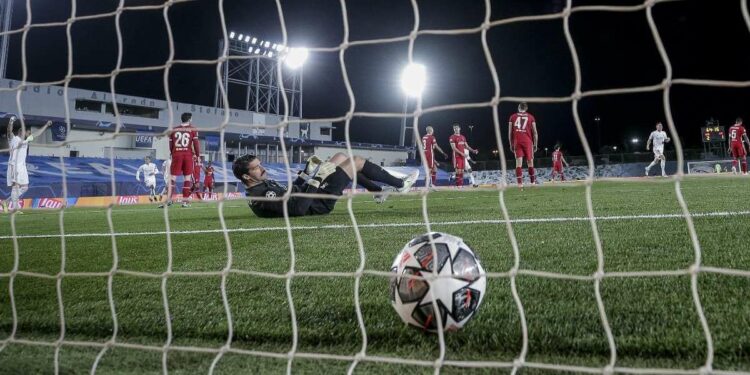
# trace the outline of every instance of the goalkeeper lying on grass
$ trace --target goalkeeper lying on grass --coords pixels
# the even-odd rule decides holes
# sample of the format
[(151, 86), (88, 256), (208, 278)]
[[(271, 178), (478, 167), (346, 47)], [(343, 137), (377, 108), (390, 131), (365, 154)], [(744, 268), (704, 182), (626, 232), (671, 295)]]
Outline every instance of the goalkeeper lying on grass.
[[(408, 191), (418, 177), (418, 170), (403, 179), (392, 175), (382, 168), (357, 155), (350, 160), (344, 153), (337, 153), (327, 162), (323, 162), (315, 156), (309, 158), (304, 171), (300, 171), (292, 186), (292, 193), (326, 194), (336, 196), (342, 195), (343, 191), (352, 181), (356, 173), (357, 183), (370, 191), (379, 193), (375, 198), (377, 202), (382, 203), (389, 192), (393, 191), (402, 192)], [(252, 155), (244, 155), (233, 162), (233, 175), (245, 185), (247, 197), (281, 198), (288, 190), (269, 178), (259, 159)], [(292, 195), (287, 202), (288, 216), (320, 215), (331, 213), (336, 203), (336, 199), (302, 197)], [(258, 217), (284, 217), (282, 200), (251, 200), (248, 205)], [(389, 185), (384, 188), (374, 182), (379, 182)]]

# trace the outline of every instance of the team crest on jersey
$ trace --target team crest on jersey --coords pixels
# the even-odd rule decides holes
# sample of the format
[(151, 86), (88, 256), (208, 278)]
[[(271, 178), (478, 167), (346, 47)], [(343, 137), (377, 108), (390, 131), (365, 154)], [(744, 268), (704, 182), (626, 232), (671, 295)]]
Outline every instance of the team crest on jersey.
[(277, 196), (275, 192), (271, 190), (270, 190), (265, 193), (266, 198), (276, 198), (276, 196)]

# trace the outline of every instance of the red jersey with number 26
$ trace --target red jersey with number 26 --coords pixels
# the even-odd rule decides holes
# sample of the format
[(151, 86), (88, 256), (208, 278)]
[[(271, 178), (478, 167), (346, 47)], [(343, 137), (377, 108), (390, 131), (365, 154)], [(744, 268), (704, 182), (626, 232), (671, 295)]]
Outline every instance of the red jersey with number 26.
[(198, 132), (196, 128), (188, 124), (187, 125), (183, 124), (174, 128), (174, 129), (170, 135), (170, 151), (172, 155), (200, 155), (198, 139)]
[(555, 150), (552, 155), (552, 159), (554, 164), (562, 164), (562, 152), (558, 150)]
[(533, 144), (533, 124), (535, 124), (535, 120), (534, 116), (526, 112), (519, 112), (512, 115), (509, 120), (512, 130), (513, 144)]
[(742, 145), (743, 137), (746, 133), (746, 128), (741, 124), (735, 124), (729, 128), (729, 135), (730, 143)]
[(454, 144), (458, 152), (454, 152), (456, 158), (464, 158), (465, 152), (466, 138), (462, 135), (458, 134), (454, 134), (450, 136), (449, 141), (452, 144)]
[(425, 154), (432, 155), (434, 147), (436, 143), (436, 140), (433, 134), (427, 134), (422, 138), (422, 142), (424, 149)]

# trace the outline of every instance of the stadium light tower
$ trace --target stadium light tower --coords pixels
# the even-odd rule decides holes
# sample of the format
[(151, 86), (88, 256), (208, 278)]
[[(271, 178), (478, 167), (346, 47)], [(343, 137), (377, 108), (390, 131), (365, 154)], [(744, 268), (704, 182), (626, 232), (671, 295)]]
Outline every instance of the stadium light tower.
[(296, 69), (301, 68), (304, 64), (309, 54), (308, 48), (291, 48), (285, 58), (285, 62), (288, 67), (292, 69)]
[[(399, 145), (404, 147), (405, 143), (407, 129), (406, 122), (407, 122), (406, 115), (408, 108), (410, 98), (420, 98), (426, 85), (426, 69), (424, 65), (415, 63), (409, 63), (404, 69), (401, 76), (401, 87), (405, 94), (403, 109), (403, 114), (400, 134)], [(413, 129), (409, 128), (409, 132), (413, 131)], [(414, 139), (414, 144), (416, 143), (416, 139)]]

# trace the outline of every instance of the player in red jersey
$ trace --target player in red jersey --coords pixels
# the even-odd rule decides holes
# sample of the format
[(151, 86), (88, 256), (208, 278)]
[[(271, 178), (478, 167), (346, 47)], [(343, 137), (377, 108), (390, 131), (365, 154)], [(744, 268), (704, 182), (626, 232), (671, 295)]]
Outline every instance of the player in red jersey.
[(452, 150), (453, 157), (453, 164), (456, 176), (456, 186), (463, 187), (463, 173), (466, 168), (465, 149), (477, 154), (478, 150), (471, 148), (466, 141), (466, 138), (460, 134), (460, 125), (456, 123), (453, 126), (454, 133), (449, 139)]
[[(172, 193), (174, 190), (177, 176), (183, 176), (183, 185), (182, 192), (183, 200), (182, 207), (189, 207), (188, 201), (190, 197), (192, 185), (191, 179), (193, 172), (193, 155), (200, 155), (200, 146), (198, 140), (198, 131), (191, 123), (192, 117), (192, 113), (186, 112), (181, 115), (182, 124), (173, 128), (169, 136), (169, 144), (171, 157), (170, 176), (171, 181), (169, 187), (167, 205), (171, 205)], [(163, 205), (158, 207), (165, 207)]]
[(197, 198), (203, 200), (202, 194), (202, 190), (200, 185), (201, 183), (201, 173), (203, 169), (203, 164), (202, 159), (198, 156), (194, 156), (194, 162), (192, 179), (193, 183), (191, 193), (196, 195)]
[(516, 163), (516, 176), (519, 187), (523, 188), (522, 164), (524, 159), (526, 159), (531, 184), (535, 184), (536, 180), (535, 171), (533, 163), (534, 152), (537, 151), (538, 139), (538, 135), (534, 116), (527, 112), (528, 106), (526, 102), (521, 102), (518, 107), (518, 112), (512, 115), (509, 120), (509, 143), (511, 146), (511, 151), (515, 153)]
[(214, 184), (214, 169), (210, 160), (207, 165), (204, 169), (204, 183), (203, 185), (204, 193), (207, 189), (209, 194), (213, 194)]
[(743, 174), (748, 174), (748, 167), (746, 158), (747, 152), (744, 146), (745, 142), (750, 148), (750, 139), (749, 139), (745, 128), (743, 124), (742, 118), (737, 117), (734, 125), (729, 128), (729, 152), (733, 158), (732, 162), (732, 166), (734, 173), (737, 173), (739, 164), (741, 163), (741, 169)]
[(555, 180), (555, 174), (559, 173), (561, 177), (561, 181), (565, 181), (565, 178), (563, 170), (563, 162), (566, 168), (570, 166), (564, 158), (563, 154), (561, 150), (561, 146), (559, 144), (555, 146), (555, 149), (552, 155), (553, 167), (550, 180), (553, 181)]
[(422, 143), (425, 159), (425, 164), (430, 172), (430, 175), (425, 177), (425, 187), (433, 186), (436, 184), (437, 166), (434, 156), (434, 150), (436, 149), (447, 158), (448, 156), (439, 146), (434, 135), (434, 130), (432, 126), (427, 126), (426, 129), (427, 134), (422, 137)]

